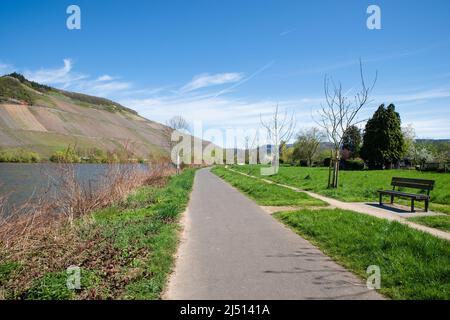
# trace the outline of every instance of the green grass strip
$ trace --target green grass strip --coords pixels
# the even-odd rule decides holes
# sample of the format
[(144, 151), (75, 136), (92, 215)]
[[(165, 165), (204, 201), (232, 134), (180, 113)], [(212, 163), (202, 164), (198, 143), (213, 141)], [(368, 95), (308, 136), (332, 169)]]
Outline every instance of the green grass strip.
[(292, 212), (275, 213), (275, 217), (320, 248), (326, 254), (336, 261), (363, 278), (367, 278), (366, 270), (369, 265), (378, 265), (381, 270), (381, 287), (380, 292), (394, 299), (450, 299), (450, 249), (449, 242), (410, 228), (399, 223), (339, 209), (325, 209), (323, 210), (303, 210)]
[(430, 227), (438, 229), (445, 231), (450, 232), (450, 216), (448, 215), (442, 215), (438, 216), (428, 216), (409, 218), (410, 221)]
[(217, 166), (211, 171), (247, 195), (254, 200), (260, 205), (267, 206), (324, 206), (327, 204), (320, 200), (311, 197), (305, 193), (296, 191), (276, 185), (267, 183), (263, 181), (249, 177), (243, 175), (229, 170), (223, 167)]
[[(281, 166), (276, 175), (263, 177), (276, 182), (306, 190), (315, 192), (325, 196), (348, 202), (355, 202), (378, 201), (378, 195), (377, 190), (384, 189), (391, 189), (391, 183), (392, 177), (401, 177), (417, 179), (425, 179), (434, 180), (436, 183), (434, 188), (431, 192), (430, 210), (435, 212), (450, 213), (450, 173), (421, 172), (414, 170), (380, 170), (340, 171), (339, 178), (339, 187), (335, 189), (331, 189), (327, 188), (328, 174), (328, 168), (318, 167), (313, 167)], [(236, 165), (231, 168), (254, 176), (261, 177), (260, 173), (261, 165), (246, 165), (242, 166)], [(394, 202), (409, 205), (409, 201), (396, 198)], [(417, 193), (421, 192), (421, 190), (403, 188), (403, 191)], [(416, 208), (424, 208), (424, 202), (416, 202)]]

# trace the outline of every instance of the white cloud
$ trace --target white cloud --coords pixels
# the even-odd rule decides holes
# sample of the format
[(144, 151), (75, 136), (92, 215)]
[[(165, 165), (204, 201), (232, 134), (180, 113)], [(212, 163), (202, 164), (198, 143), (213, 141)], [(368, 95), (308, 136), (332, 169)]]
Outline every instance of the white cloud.
[(293, 28), (293, 29), (286, 30), (282, 32), (279, 34), (281, 37), (286, 36), (286, 35), (291, 33), (297, 30), (295, 29), (297, 28)]
[[(213, 94), (193, 95), (182, 96), (174, 94), (161, 95), (158, 93), (141, 99), (125, 98), (119, 102), (136, 110), (144, 117), (163, 123), (172, 116), (181, 115), (191, 122), (201, 121), (206, 128), (224, 129), (228, 128), (241, 129), (256, 129), (260, 127), (260, 114), (263, 118), (271, 115), (277, 102), (282, 109), (294, 110), (296, 118), (297, 130), (317, 126), (313, 118), (321, 104), (324, 102), (322, 96), (287, 99), (279, 101), (268, 99), (256, 100), (218, 96)], [(444, 86), (437, 88), (429, 88), (421, 91), (401, 92), (397, 94), (390, 94), (373, 96), (373, 102), (361, 111), (357, 121), (364, 121), (358, 125), (364, 129), (365, 119), (370, 118), (378, 106), (382, 103), (395, 103), (404, 123), (410, 123), (415, 127), (418, 137), (450, 138), (450, 120), (446, 115), (446, 107), (445, 102), (450, 96), (450, 88)], [(442, 116), (435, 115), (442, 112)], [(434, 106), (430, 110), (428, 106)]]
[(33, 81), (44, 84), (55, 85), (62, 85), (63, 88), (66, 88), (78, 81), (88, 78), (88, 76), (80, 73), (72, 72), (73, 63), (72, 63), (71, 59), (64, 59), (63, 61), (64, 65), (60, 68), (51, 69), (47, 69), (43, 68), (35, 71), (28, 70), (24, 72), (25, 77)]
[(115, 78), (106, 74), (93, 79), (88, 75), (73, 71), (73, 63), (71, 59), (64, 59), (62, 67), (53, 69), (49, 68), (43, 68), (36, 70), (28, 70), (24, 72), (25, 77), (33, 81), (44, 84), (51, 85), (65, 89), (103, 97), (107, 97), (113, 94), (121, 93), (132, 88), (132, 84), (129, 82), (119, 81)]
[(94, 80), (90, 79), (84, 79), (71, 84), (68, 88), (73, 91), (81, 92), (96, 96), (105, 97), (110, 97), (111, 95), (118, 96), (133, 88), (132, 83), (123, 81), (113, 80), (115, 78), (107, 78), (102, 76)]
[(448, 98), (450, 97), (450, 86), (441, 86), (441, 87), (422, 90), (423, 91), (405, 92), (398, 94), (391, 94), (383, 96), (378, 97), (378, 99), (387, 103), (393, 102), (397, 102), (413, 103), (419, 101), (426, 101), (435, 99)]
[(13, 71), (13, 66), (8, 64), (2, 63), (0, 61), (0, 75), (8, 74), (9, 73)]
[(142, 115), (147, 118), (162, 122), (175, 115), (181, 115), (191, 122), (200, 121), (207, 127), (225, 128), (230, 127), (248, 127), (255, 128), (259, 127), (260, 121), (260, 116), (265, 117), (269, 116), (273, 111), (277, 103), (284, 109), (294, 110), (296, 114), (298, 122), (310, 124), (313, 120), (310, 118), (312, 107), (319, 104), (319, 99), (305, 99), (278, 101), (268, 100), (258, 100), (254, 101), (243, 99), (235, 99), (224, 97), (207, 97), (197, 96), (186, 98), (162, 97), (156, 97), (144, 99), (125, 99), (120, 102), (136, 110)]
[(234, 83), (240, 81), (243, 77), (243, 73), (221, 73), (212, 75), (205, 73), (196, 76), (187, 84), (180, 89), (181, 93), (186, 93), (203, 88), (230, 83)]
[[(172, 85), (158, 88), (147, 88), (137, 87), (132, 83), (106, 74), (92, 77), (73, 71), (73, 62), (69, 59), (65, 59), (63, 67), (52, 69), (42, 69), (26, 72), (25, 75), (32, 80), (64, 88), (68, 90), (109, 98), (134, 109), (146, 118), (163, 123), (172, 116), (181, 115), (191, 122), (201, 121), (205, 128), (226, 129), (224, 128), (247, 129), (260, 127), (260, 116), (267, 117), (273, 112), (274, 106), (278, 103), (281, 108), (295, 111), (298, 130), (317, 125), (312, 118), (323, 101), (322, 95), (306, 97), (295, 97), (278, 101), (273, 99), (249, 99), (235, 95), (223, 95), (233, 91), (271, 66), (272, 61), (250, 76), (244, 77), (242, 73), (224, 73), (212, 75), (206, 74), (198, 75), (190, 82), (177, 91)], [(372, 104), (363, 110), (359, 116), (359, 120), (369, 119), (380, 103), (395, 103), (404, 123), (412, 123), (416, 130), (418, 136), (448, 138), (450, 134), (449, 118), (446, 113), (450, 96), (450, 85), (442, 84), (438, 87), (430, 87), (415, 90), (411, 89), (389, 93), (374, 95)], [(228, 87), (213, 90), (216, 85), (230, 83)], [(196, 91), (202, 88), (209, 88), (209, 90)], [(365, 127), (363, 122), (360, 126)]]
[(114, 80), (114, 77), (107, 75), (103, 75), (99, 77), (95, 80), (100, 81), (110, 81)]

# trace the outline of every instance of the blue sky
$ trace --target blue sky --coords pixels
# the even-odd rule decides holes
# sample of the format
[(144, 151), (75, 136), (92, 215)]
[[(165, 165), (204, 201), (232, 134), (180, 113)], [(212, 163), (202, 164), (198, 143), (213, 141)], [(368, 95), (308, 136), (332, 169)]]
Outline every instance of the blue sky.
[[(268, 115), (277, 103), (283, 108), (295, 111), (298, 130), (316, 125), (311, 117), (323, 101), (323, 78), (327, 74), (340, 81), (350, 94), (358, 88), (358, 59), (362, 59), (366, 76), (370, 80), (378, 71), (378, 80), (371, 97), (373, 101), (361, 115), (362, 119), (369, 117), (380, 103), (395, 103), (405, 125), (412, 124), (418, 136), (425, 138), (450, 138), (450, 1), (358, 1), (354, 0), (316, 1), (258, 1), (254, 0), (188, 1), (79, 1), (39, 1), (1, 0), (0, 5), (0, 74), (17, 71), (34, 80), (70, 90), (108, 97), (133, 108), (147, 118), (162, 122), (175, 115), (181, 115), (191, 121), (201, 120), (206, 128), (243, 127), (258, 127), (261, 115)], [(71, 3), (81, 7), (81, 30), (67, 30), (66, 25), (66, 9)], [(366, 26), (367, 8), (371, 3), (381, 7), (382, 30), (369, 30)]]

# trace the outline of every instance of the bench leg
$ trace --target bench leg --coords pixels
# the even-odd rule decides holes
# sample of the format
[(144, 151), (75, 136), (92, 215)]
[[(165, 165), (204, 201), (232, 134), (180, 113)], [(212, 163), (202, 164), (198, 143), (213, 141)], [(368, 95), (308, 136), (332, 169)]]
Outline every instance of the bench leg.
[(425, 212), (428, 212), (429, 202), (429, 200), (425, 200)]
[(415, 212), (414, 203), (415, 199), (413, 199), (415, 198), (411, 199), (411, 212)]
[(379, 198), (379, 205), (382, 206), (382, 193), (380, 193)]
[(394, 202), (394, 195), (391, 195), (391, 198), (390, 203), (393, 204)]

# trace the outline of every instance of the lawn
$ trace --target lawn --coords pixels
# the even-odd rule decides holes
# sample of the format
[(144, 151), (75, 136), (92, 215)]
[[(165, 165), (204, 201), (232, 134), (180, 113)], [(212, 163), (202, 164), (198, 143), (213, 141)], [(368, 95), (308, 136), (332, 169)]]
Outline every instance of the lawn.
[[(336, 189), (327, 189), (328, 173), (328, 168), (286, 167), (281, 166), (278, 174), (265, 178), (273, 181), (297, 187), (305, 190), (309, 190), (327, 196), (348, 202), (371, 201), (378, 201), (377, 189), (391, 189), (390, 183), (393, 176), (423, 179), (436, 180), (435, 189), (431, 191), (431, 197), (430, 210), (446, 213), (450, 213), (450, 174), (446, 173), (428, 173), (411, 170), (407, 170), (341, 171), (339, 178), (339, 187)], [(240, 166), (236, 165), (232, 169), (260, 177), (260, 170), (261, 166), (253, 165)], [(423, 207), (423, 202), (417, 202), (417, 207)], [(414, 193), (420, 190), (413, 190)]]
[(275, 217), (320, 248), (326, 254), (336, 261), (363, 278), (367, 278), (366, 270), (369, 265), (379, 265), (381, 272), (381, 293), (394, 299), (450, 299), (450, 249), (448, 242), (408, 227), (399, 223), (339, 209), (324, 209), (320, 210), (305, 210), (276, 213)]
[[(145, 186), (140, 188), (123, 202), (92, 214), (90, 218), (76, 221), (74, 229), (61, 231), (61, 237), (69, 236), (77, 242), (76, 247), (69, 246), (31, 253), (31, 264), (20, 261), (5, 261), (0, 255), (0, 299), (159, 299), (173, 265), (173, 261), (178, 242), (179, 216), (186, 208), (193, 182), (195, 171), (187, 168), (181, 175), (171, 177), (167, 185), (163, 187)], [(73, 265), (81, 267), (81, 289), (74, 291), (66, 287), (67, 276), (66, 267)], [(40, 275), (27, 282), (23, 280), (30, 273), (37, 273)], [(65, 267), (58, 269), (54, 263), (61, 258)], [(49, 270), (43, 273), (38, 270)]]
[(320, 200), (311, 197), (305, 193), (301, 192), (297, 192), (293, 190), (275, 185), (262, 182), (262, 181), (236, 173), (219, 166), (217, 166), (211, 171), (247, 195), (254, 200), (260, 205), (267, 206), (324, 206), (327, 204)]
[(445, 231), (450, 232), (450, 216), (448, 215), (444, 215), (440, 216), (429, 216), (419, 217), (409, 218), (410, 221), (424, 225), (430, 227), (438, 229)]

